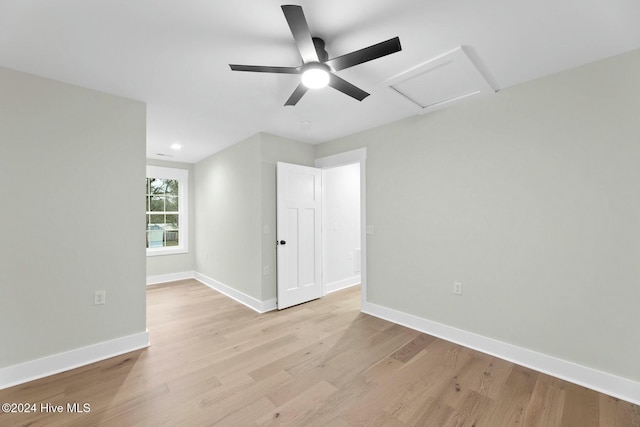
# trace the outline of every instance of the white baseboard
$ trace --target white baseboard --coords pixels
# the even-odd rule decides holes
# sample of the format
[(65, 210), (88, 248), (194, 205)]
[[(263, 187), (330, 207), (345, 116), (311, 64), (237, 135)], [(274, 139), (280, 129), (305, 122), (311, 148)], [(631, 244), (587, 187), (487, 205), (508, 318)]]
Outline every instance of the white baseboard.
[(0, 369), (0, 389), (3, 389), (62, 372), (83, 366), (133, 351), (149, 347), (149, 335), (146, 331), (138, 334), (126, 336), (57, 354), (11, 366)]
[(361, 276), (357, 275), (349, 278), (338, 281), (332, 282), (324, 285), (324, 295), (334, 292), (353, 286), (357, 285), (361, 283)]
[(362, 304), (361, 312), (366, 313), (461, 345), (538, 371), (635, 404), (640, 406), (640, 383), (551, 356), (489, 338), (392, 309), (372, 303), (368, 302)]
[(265, 301), (261, 301), (204, 275), (195, 271), (194, 278), (204, 284), (229, 297), (259, 313), (263, 313), (274, 310), (277, 308), (276, 298)]
[(194, 278), (194, 271), (184, 271), (186, 272), (181, 272), (161, 275), (149, 276), (146, 277), (146, 282), (147, 286), (150, 285), (163, 283)]

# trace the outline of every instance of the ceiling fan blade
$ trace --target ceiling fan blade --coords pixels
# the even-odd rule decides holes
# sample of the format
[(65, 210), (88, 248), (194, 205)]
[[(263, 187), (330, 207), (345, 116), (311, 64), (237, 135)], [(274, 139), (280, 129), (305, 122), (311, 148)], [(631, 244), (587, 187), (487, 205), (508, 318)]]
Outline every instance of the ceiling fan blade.
[(319, 62), (319, 60), (317, 52), (301, 6), (293, 5), (282, 5), (281, 7), (285, 16), (304, 63), (313, 62)]
[(379, 58), (402, 50), (399, 37), (396, 37), (377, 44), (334, 58), (325, 63), (337, 71)]
[(370, 94), (343, 79), (333, 74), (330, 74), (330, 79), (328, 85), (339, 91), (356, 99), (360, 102)]
[(241, 65), (237, 64), (229, 64), (231, 70), (236, 71), (262, 72), (273, 73), (298, 74), (301, 72), (299, 67), (289, 67), (267, 66)]
[(306, 93), (308, 89), (304, 84), (300, 83), (286, 102), (284, 106), (292, 106), (297, 104), (297, 103), (305, 93)]

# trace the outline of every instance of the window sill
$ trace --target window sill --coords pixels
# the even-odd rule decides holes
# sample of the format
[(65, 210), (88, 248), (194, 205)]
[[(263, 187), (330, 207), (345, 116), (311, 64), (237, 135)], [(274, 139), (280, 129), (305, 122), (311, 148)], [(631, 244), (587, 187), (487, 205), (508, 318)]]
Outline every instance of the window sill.
[(187, 249), (182, 247), (170, 247), (168, 248), (165, 247), (161, 248), (146, 248), (146, 256), (154, 256), (169, 255), (189, 253)]

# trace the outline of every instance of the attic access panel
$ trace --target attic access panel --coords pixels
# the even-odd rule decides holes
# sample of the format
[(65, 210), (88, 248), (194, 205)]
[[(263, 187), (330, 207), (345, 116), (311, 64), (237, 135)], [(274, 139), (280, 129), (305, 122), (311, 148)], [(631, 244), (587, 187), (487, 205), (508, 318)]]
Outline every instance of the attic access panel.
[(487, 80), (471, 60), (461, 46), (453, 50), (416, 66), (388, 80), (387, 85), (397, 93), (417, 107), (424, 113), (436, 110), (473, 96), (496, 93)]

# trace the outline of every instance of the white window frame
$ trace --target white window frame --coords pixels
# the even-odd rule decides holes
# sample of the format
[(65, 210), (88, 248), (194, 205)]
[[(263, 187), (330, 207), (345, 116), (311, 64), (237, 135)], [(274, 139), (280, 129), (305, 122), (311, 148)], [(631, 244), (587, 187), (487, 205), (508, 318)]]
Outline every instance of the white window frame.
[(146, 248), (146, 256), (152, 256), (188, 253), (188, 190), (189, 170), (165, 167), (147, 165), (146, 170), (146, 178), (172, 179), (178, 181), (178, 217), (179, 245), (175, 246), (156, 248)]

